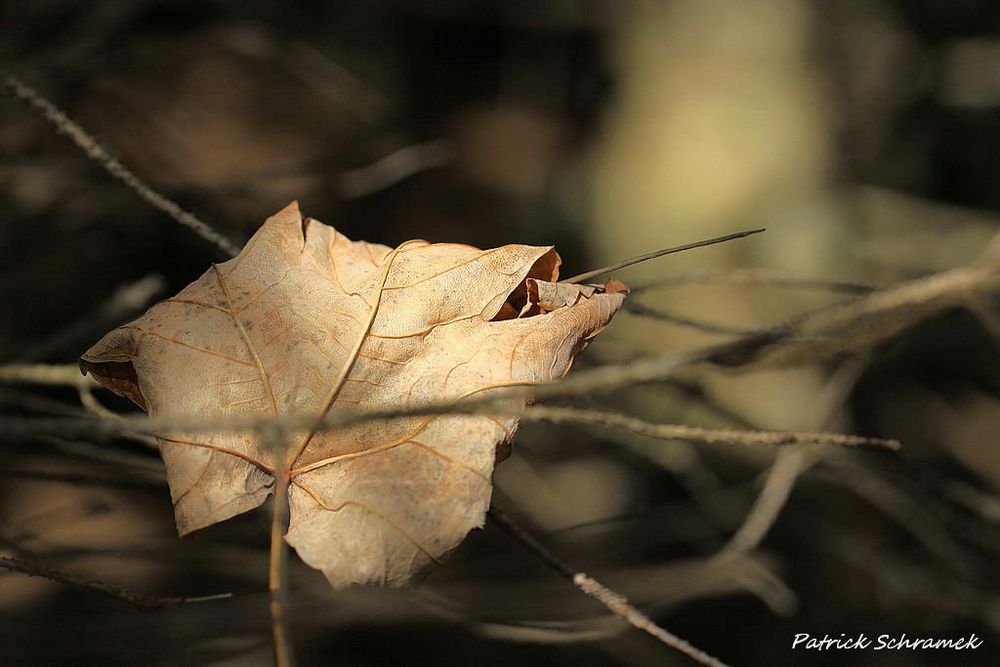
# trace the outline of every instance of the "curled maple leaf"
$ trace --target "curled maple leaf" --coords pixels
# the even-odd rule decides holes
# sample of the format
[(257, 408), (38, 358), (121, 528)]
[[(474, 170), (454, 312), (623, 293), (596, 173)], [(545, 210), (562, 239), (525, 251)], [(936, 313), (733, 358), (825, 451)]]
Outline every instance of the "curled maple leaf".
[[(295, 202), (267, 220), (238, 256), (212, 268), (174, 297), (157, 304), (137, 320), (111, 331), (81, 357), (81, 368), (111, 390), (134, 401), (151, 415), (220, 416), (323, 414), (454, 401), (513, 384), (550, 382), (565, 375), (580, 350), (604, 327), (621, 305), (627, 290), (614, 280), (605, 286), (557, 284), (560, 260), (553, 248), (511, 245), (485, 250), (462, 244), (410, 241), (396, 248), (349, 240), (333, 228), (301, 216)], [(275, 489), (277, 479), (287, 480), (290, 517), (286, 539), (309, 565), (322, 570), (334, 587), (370, 582), (404, 585), (422, 565), (441, 558), (485, 519), (497, 446), (509, 441), (518, 420), (480, 415), (433, 415), (368, 421), (332, 430), (289, 433), (287, 446), (280, 448), (259, 433), (159, 434), (178, 530), (183, 535), (260, 506)]]

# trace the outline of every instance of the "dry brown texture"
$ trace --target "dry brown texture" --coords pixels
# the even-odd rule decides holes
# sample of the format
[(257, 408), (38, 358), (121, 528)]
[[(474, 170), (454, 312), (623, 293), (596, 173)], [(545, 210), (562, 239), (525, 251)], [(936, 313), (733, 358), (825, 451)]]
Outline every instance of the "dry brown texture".
[[(242, 416), (317, 415), (455, 401), (496, 387), (554, 381), (564, 375), (585, 343), (600, 331), (622, 304), (625, 294), (621, 287), (559, 286), (557, 302), (538, 307), (537, 300), (558, 277), (559, 257), (551, 248), (511, 245), (484, 251), (467, 245), (408, 242), (395, 249), (347, 239), (332, 228), (301, 216), (294, 203), (268, 220), (236, 258), (214, 266), (179, 294), (154, 306), (142, 317), (109, 333), (82, 357), (81, 367), (110, 389), (135, 401), (153, 416)], [(286, 539), (309, 565), (322, 570), (335, 587), (366, 582), (405, 584), (419, 567), (442, 557), (483, 521), (489, 502), (496, 448), (510, 438), (518, 419), (458, 414), (403, 417), (355, 424), (332, 431), (299, 430), (266, 437), (253, 433), (159, 434), (180, 534), (185, 534), (257, 507), (287, 480), (290, 517)]]

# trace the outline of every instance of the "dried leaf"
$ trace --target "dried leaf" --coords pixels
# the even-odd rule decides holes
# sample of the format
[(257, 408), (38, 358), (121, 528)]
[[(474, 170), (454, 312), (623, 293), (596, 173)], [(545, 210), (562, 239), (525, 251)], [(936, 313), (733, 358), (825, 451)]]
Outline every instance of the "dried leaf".
[[(627, 290), (617, 281), (605, 287), (556, 284), (560, 259), (552, 248), (511, 245), (485, 251), (467, 245), (413, 241), (396, 248), (349, 240), (332, 228), (302, 216), (294, 203), (266, 221), (236, 258), (214, 266), (179, 294), (154, 306), (142, 317), (109, 333), (81, 358), (81, 368), (116, 393), (131, 399), (152, 415), (212, 416), (311, 414), (381, 408), (454, 400), (514, 383), (543, 383), (563, 377), (582, 347), (605, 326), (623, 302)], [(335, 587), (370, 581), (402, 585), (424, 564), (442, 557), (485, 519), (496, 451), (510, 439), (518, 420), (477, 414), (386, 419), (321, 433), (290, 432), (284, 447), (254, 433), (162, 434), (160, 438), (179, 532), (183, 535), (260, 506), (274, 489), (277, 475), (288, 474), (290, 518), (286, 539), (309, 565), (322, 570)]]

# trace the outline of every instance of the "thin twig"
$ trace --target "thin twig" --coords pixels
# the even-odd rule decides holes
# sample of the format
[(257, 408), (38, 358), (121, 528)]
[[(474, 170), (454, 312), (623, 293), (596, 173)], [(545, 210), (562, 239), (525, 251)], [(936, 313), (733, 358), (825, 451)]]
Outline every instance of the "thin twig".
[(880, 290), (877, 286), (855, 282), (794, 277), (781, 275), (773, 271), (765, 269), (747, 269), (725, 270), (700, 269), (662, 277), (651, 282), (629, 287), (631, 292), (635, 294), (661, 287), (707, 283), (748, 284), (777, 288), (822, 290), (853, 295), (863, 295)]
[[(741, 526), (716, 557), (723, 558), (757, 549), (777, 520), (788, 501), (800, 475), (822, 458), (822, 453), (815, 450), (799, 447), (780, 451), (770, 469), (764, 485)], [(844, 364), (831, 376), (806, 419), (806, 423), (822, 426), (830, 422), (868, 365), (868, 358), (860, 358)]]
[(750, 329), (733, 327), (678, 315), (656, 308), (651, 307), (631, 299), (625, 302), (624, 307), (625, 311), (637, 316), (646, 317), (661, 320), (675, 324), (700, 330), (708, 333), (724, 335), (749, 336), (758, 335), (763, 331), (758, 329)]
[(101, 404), (93, 394), (93, 388), (81, 386), (77, 388), (81, 404), (85, 410), (99, 418), (106, 418), (117, 419), (119, 415), (108, 409)]
[(821, 476), (838, 482), (865, 500), (899, 525), (924, 547), (929, 553), (947, 563), (958, 572), (970, 572), (970, 561), (967, 553), (929, 509), (925, 500), (912, 498), (900, 488), (849, 459), (831, 458), (830, 466), (821, 471)]
[(375, 89), (341, 64), (323, 52), (304, 42), (291, 42), (286, 44), (282, 38), (270, 34), (266, 36), (273, 40), (278, 48), (278, 55), (290, 74), (313, 88), (323, 96), (351, 112), (356, 118), (366, 123), (377, 126), (382, 122), (390, 106), (389, 102), (385, 95)]
[(79, 367), (74, 364), (7, 364), (0, 366), (0, 383), (19, 384), (29, 384), (45, 386), (95, 387), (101, 386), (93, 378), (80, 373)]
[(978, 294), (970, 298), (965, 305), (971, 314), (975, 317), (991, 338), (995, 345), (1000, 346), (1000, 313), (997, 312), (995, 306), (991, 301), (988, 295)]
[(56, 430), (67, 436), (75, 435), (112, 436), (127, 433), (144, 433), (152, 435), (169, 430), (200, 432), (255, 430), (276, 423), (287, 429), (329, 429), (377, 420), (419, 415), (452, 414), (475, 414), (484, 410), (491, 413), (503, 413), (505, 409), (494, 407), (496, 403), (516, 399), (524, 401), (531, 399), (585, 394), (590, 392), (608, 390), (635, 383), (660, 379), (683, 367), (691, 366), (699, 358), (680, 355), (670, 355), (633, 363), (627, 366), (610, 366), (579, 373), (564, 381), (541, 385), (526, 384), (495, 388), (490, 392), (464, 399), (459, 403), (445, 401), (410, 407), (391, 408), (347, 413), (327, 413), (323, 415), (289, 414), (276, 419), (272, 417), (218, 417), (180, 416), (148, 417), (141, 415), (124, 415), (117, 420), (20, 418), (0, 417), (0, 425), (9, 434), (27, 434)]
[(172, 596), (164, 597), (140, 594), (118, 586), (97, 580), (87, 579), (59, 570), (13, 557), (0, 556), (0, 567), (10, 570), (55, 581), (73, 587), (98, 593), (130, 604), (136, 607), (146, 609), (154, 609), (233, 597), (231, 592), (207, 596), (191, 597)]
[(51, 416), (59, 416), (73, 418), (78, 418), (86, 414), (78, 406), (19, 390), (3, 389), (0, 392), (0, 406), (8, 408), (18, 408), (24, 411), (43, 414)]
[(478, 401), (474, 403), (443, 403), (403, 410), (316, 415), (289, 414), (278, 417), (229, 417), (212, 420), (196, 417), (162, 417), (148, 418), (123, 416), (113, 420), (24, 418), (0, 418), (0, 424), (11, 434), (28, 434), (56, 432), (66, 435), (90, 435), (96, 437), (139, 433), (153, 435), (167, 431), (203, 432), (260, 430), (275, 426), (286, 429), (330, 430), (354, 424), (404, 416), (441, 414), (514, 416), (522, 420), (595, 425), (625, 429), (648, 437), (710, 443), (758, 446), (775, 446), (805, 444), (831, 444), (851, 447), (869, 446), (896, 450), (902, 445), (896, 440), (822, 432), (762, 431), (694, 427), (685, 425), (652, 423), (620, 413), (555, 406), (533, 405), (517, 409), (504, 404), (496, 405), (489, 401)]
[(338, 188), (342, 196), (348, 199), (361, 198), (392, 186), (420, 172), (445, 165), (451, 160), (454, 150), (448, 142), (441, 140), (431, 140), (423, 143), (407, 146), (397, 150), (369, 165), (343, 173), (338, 179)]
[[(638, 360), (619, 365), (609, 365), (583, 371), (557, 382), (546, 384), (520, 383), (490, 388), (489, 392), (465, 398), (459, 403), (444, 401), (415, 406), (314, 415), (302, 414), (283, 415), (280, 419), (253, 417), (212, 417), (182, 416), (146, 417), (139, 415), (122, 416), (119, 420), (60, 420), (0, 418), (0, 424), (10, 433), (30, 434), (61, 428), (64, 435), (91, 435), (97, 437), (139, 432), (152, 435), (171, 429), (198, 432), (229, 430), (253, 430), (279, 421), (283, 428), (329, 429), (377, 420), (419, 415), (495, 413), (502, 412), (493, 405), (512, 400), (525, 401), (612, 391), (619, 388), (662, 380), (670, 377), (679, 371), (707, 363), (725, 366), (738, 363), (747, 353), (746, 345), (741, 342), (685, 354), (670, 354)], [(5, 368), (14, 380), (26, 381), (36, 372), (24, 372), (18, 367), (0, 367), (0, 382), (5, 379)], [(76, 379), (68, 379), (70, 367), (55, 366), (52, 373), (65, 383), (76, 387)], [(38, 372), (39, 382), (47, 378), (43, 372)], [(754, 345), (764, 344), (756, 339)]]
[(698, 241), (659, 250), (624, 260), (570, 277), (560, 282), (566, 283), (578, 283), (600, 275), (608, 273), (659, 257), (684, 251), (737, 239), (766, 231), (764, 227), (750, 230), (746, 230), (708, 239)]
[[(798, 603), (797, 596), (776, 576), (762, 555), (751, 553), (740, 555), (724, 563), (698, 558), (675, 560), (667, 564), (627, 568), (619, 574), (629, 581), (630, 588), (656, 598), (647, 603), (654, 609), (671, 608), (690, 601), (746, 593), (752, 593), (779, 615), (787, 616), (793, 613)], [(478, 634), (508, 641), (548, 644), (578, 643), (607, 639), (621, 634), (632, 626), (615, 613), (569, 621), (522, 620), (502, 622), (477, 622), (472, 627)]]
[(773, 446), (815, 444), (826, 444), (852, 447), (867, 446), (898, 450), (902, 444), (897, 440), (821, 432), (776, 431), (694, 427), (685, 425), (651, 423), (620, 413), (556, 406), (535, 405), (526, 407), (517, 413), (520, 418), (531, 421), (543, 421), (558, 423), (590, 424), (625, 430), (644, 436), (661, 439), (673, 439), (718, 444), (757, 446)]
[(613, 613), (634, 627), (649, 634), (664, 644), (686, 655), (701, 664), (713, 667), (726, 667), (724, 663), (660, 626), (634, 606), (622, 595), (608, 588), (584, 572), (579, 572), (552, 552), (516, 523), (496, 506), (492, 506), (489, 511), (490, 517), (509, 534), (531, 550), (537, 556), (584, 593), (598, 601)]
[(720, 553), (720, 556), (728, 556), (735, 552), (740, 553), (755, 549), (761, 543), (777, 520), (788, 500), (800, 474), (814, 462), (814, 455), (804, 448), (793, 448), (780, 451), (769, 469), (766, 480), (750, 511), (742, 524)]
[(749, 360), (756, 364), (789, 365), (811, 361), (843, 352), (864, 348), (891, 337), (909, 327), (950, 307), (963, 306), (969, 296), (987, 288), (1000, 277), (1000, 262), (974, 264), (903, 283), (852, 301), (816, 311), (794, 321), (788, 328), (788, 337), (799, 337), (796, 341), (767, 350), (758, 350), (754, 358)]
[(979, 489), (968, 483), (960, 481), (954, 481), (949, 486), (947, 490), (949, 497), (990, 524), (1000, 524), (1000, 498), (996, 495)]
[(471, 627), (479, 636), (511, 642), (518, 642), (540, 644), (576, 644), (607, 639), (620, 634), (623, 628), (629, 628), (618, 615), (609, 614), (592, 620), (584, 621), (563, 621), (559, 622), (541, 621), (500, 623), (496, 622), (479, 622)]
[(573, 582), (580, 590), (599, 601), (615, 614), (625, 620), (634, 627), (646, 632), (664, 644), (688, 656), (696, 662), (713, 667), (725, 667), (725, 663), (658, 625), (651, 619), (628, 602), (627, 598), (603, 585), (585, 573), (579, 572), (574, 575)]
[(229, 256), (235, 256), (239, 250), (234, 243), (198, 218), (151, 188), (118, 160), (91, 135), (62, 111), (32, 88), (10, 74), (3, 74), (3, 89), (10, 95), (41, 114), (43, 118), (61, 134), (66, 136), (91, 159), (145, 202), (168, 215), (180, 224), (188, 228)]
[(123, 284), (116, 289), (109, 299), (94, 311), (60, 329), (54, 334), (45, 338), (17, 355), (17, 360), (21, 363), (33, 362), (73, 348), (97, 332), (101, 332), (109, 326), (116, 326), (148, 305), (150, 301), (166, 288), (167, 282), (165, 278), (157, 274), (150, 274), (138, 280)]
[[(415, 407), (385, 409), (322, 417), (292, 416), (293, 426), (303, 424), (308, 427), (327, 428), (394, 417), (462, 412), (508, 399), (527, 400), (610, 392), (620, 388), (673, 378), (680, 371), (704, 365), (743, 371), (753, 368), (789, 365), (813, 362), (833, 354), (857, 350), (888, 338), (916, 322), (953, 305), (965, 303), (969, 296), (983, 289), (1000, 275), (1000, 261), (990, 256), (980, 262), (887, 288), (845, 304), (840, 304), (811, 313), (785, 326), (728, 343), (684, 354), (673, 353), (584, 370), (556, 383), (498, 387), (486, 393), (463, 400), (460, 405), (444, 402)], [(217, 430), (228, 428), (254, 428), (254, 420), (172, 418), (141, 420), (124, 417), (121, 424), (105, 432), (110, 435), (122, 432), (126, 426), (145, 431), (168, 428)], [(9, 366), (0, 368), (0, 381), (32, 381), (28, 372)], [(76, 386), (77, 380), (68, 378), (72, 371), (60, 366), (61, 383)], [(33, 425), (5, 419), (8, 428), (30, 429)], [(94, 424), (77, 424), (77, 428), (93, 434)], [(40, 372), (38, 382), (47, 381)], [(74, 428), (74, 424), (64, 423), (63, 427)]]
[(106, 464), (119, 468), (125, 467), (129, 475), (139, 478), (150, 478), (161, 483), (165, 482), (166, 476), (163, 464), (158, 459), (148, 455), (136, 454), (115, 448), (103, 446), (84, 440), (63, 438), (56, 436), (39, 436), (40, 441), (45, 442), (59, 451), (74, 457), (79, 457), (98, 464)]
[(744, 429), (753, 430), (755, 426), (747, 418), (722, 402), (708, 391), (701, 383), (689, 380), (675, 379), (666, 379), (658, 385), (686, 400), (697, 404), (720, 418), (725, 422)]
[(76, 473), (63, 473), (50, 471), (7, 468), (1, 468), (0, 477), (6, 477), (18, 479), (63, 482), (74, 485), (85, 485), (106, 486), (127, 489), (143, 489), (163, 485), (163, 479), (143, 478), (133, 474), (119, 478), (100, 477)]
[[(79, 386), (77, 389), (81, 404), (87, 412), (99, 418), (117, 420), (122, 419), (123, 416), (108, 409), (103, 405), (99, 401), (93, 394), (93, 387), (85, 386)], [(123, 432), (121, 437), (140, 443), (153, 450), (159, 452), (159, 444), (157, 440), (154, 436), (147, 434), (127, 432)]]
[(898, 557), (886, 557), (884, 544), (872, 544), (858, 538), (855, 534), (846, 531), (829, 542), (834, 552), (851, 565), (868, 574), (881, 595), (885, 593), (907, 602), (908, 606), (916, 604), (928, 609), (951, 614), (957, 614), (986, 623), (995, 630), (1000, 629), (1000, 624), (995, 611), (1000, 605), (1000, 598), (990, 593), (987, 587), (971, 585), (965, 581), (951, 577), (941, 577), (933, 570)]

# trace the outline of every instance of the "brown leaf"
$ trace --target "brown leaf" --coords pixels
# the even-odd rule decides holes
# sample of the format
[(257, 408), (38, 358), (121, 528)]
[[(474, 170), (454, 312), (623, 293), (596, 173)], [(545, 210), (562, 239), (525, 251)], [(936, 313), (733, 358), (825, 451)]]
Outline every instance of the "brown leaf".
[[(309, 414), (407, 406), (453, 400), (514, 383), (547, 383), (566, 374), (579, 351), (605, 326), (623, 302), (626, 290), (619, 282), (610, 288), (556, 284), (560, 259), (552, 248), (511, 245), (485, 251), (467, 245), (413, 241), (396, 248), (351, 241), (327, 225), (302, 217), (294, 203), (266, 221), (236, 258), (214, 266), (175, 297), (159, 303), (137, 320), (112, 331), (81, 357), (81, 368), (114, 392), (130, 398), (152, 415), (212, 416)], [(276, 475), (288, 474), (290, 518), (286, 539), (306, 562), (324, 572), (334, 587), (365, 582), (405, 584), (418, 567), (442, 557), (484, 520), (497, 448), (509, 440), (518, 420), (478, 415), (446, 415), (379, 420), (320, 433), (290, 432), (286, 448), (251, 433), (163, 434), (160, 438), (179, 531), (182, 535), (260, 506), (275, 487)]]

